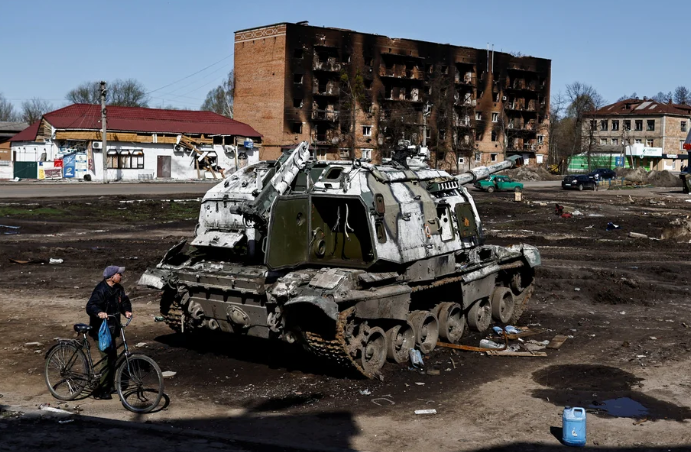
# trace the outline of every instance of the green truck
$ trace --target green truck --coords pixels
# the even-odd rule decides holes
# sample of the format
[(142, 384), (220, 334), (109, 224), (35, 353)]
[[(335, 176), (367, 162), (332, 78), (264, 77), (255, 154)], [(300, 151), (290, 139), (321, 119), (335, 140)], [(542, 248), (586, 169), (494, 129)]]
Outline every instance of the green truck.
[(487, 179), (479, 180), (474, 183), (474, 187), (491, 193), (495, 191), (510, 191), (521, 192), (523, 189), (523, 184), (513, 180), (509, 176), (501, 175), (490, 175)]

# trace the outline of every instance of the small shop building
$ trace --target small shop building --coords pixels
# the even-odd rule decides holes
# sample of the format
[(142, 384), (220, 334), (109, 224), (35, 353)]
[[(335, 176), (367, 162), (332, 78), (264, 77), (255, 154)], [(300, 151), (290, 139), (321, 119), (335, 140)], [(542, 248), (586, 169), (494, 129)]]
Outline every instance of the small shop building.
[(221, 177), (225, 173), (258, 161), (262, 136), (251, 126), (212, 112), (107, 106), (106, 150), (102, 145), (101, 106), (88, 104), (74, 104), (49, 113), (9, 140), (14, 163), (14, 177), (42, 179), (47, 178), (69, 178), (83, 180), (103, 180), (104, 170), (108, 181), (147, 180), (162, 179), (185, 180)]

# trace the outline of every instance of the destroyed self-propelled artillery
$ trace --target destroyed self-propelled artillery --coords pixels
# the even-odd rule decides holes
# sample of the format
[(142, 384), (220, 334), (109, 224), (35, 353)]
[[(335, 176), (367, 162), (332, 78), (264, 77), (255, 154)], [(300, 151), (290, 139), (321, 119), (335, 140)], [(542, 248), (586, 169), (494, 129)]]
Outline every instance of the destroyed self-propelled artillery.
[(439, 339), (456, 344), (467, 326), (480, 332), (488, 329), (493, 320), (501, 324), (517, 322), (534, 288), (534, 268), (541, 263), (537, 249), (528, 245), (505, 247), (484, 244), (482, 224), (473, 200), (464, 185), (515, 165), (517, 157), (489, 167), (480, 167), (458, 176), (401, 161), (379, 166), (357, 161), (318, 161), (311, 158), (308, 143), (302, 143), (276, 161), (264, 161), (237, 171), (207, 192), (202, 201), (195, 237), (189, 245), (183, 242), (169, 250), (160, 263), (146, 271), (138, 283), (162, 290), (161, 313), (170, 327), (183, 333), (204, 329), (300, 343), (314, 354), (373, 377), (388, 359), (400, 363), (407, 361), (412, 347), (428, 354)]

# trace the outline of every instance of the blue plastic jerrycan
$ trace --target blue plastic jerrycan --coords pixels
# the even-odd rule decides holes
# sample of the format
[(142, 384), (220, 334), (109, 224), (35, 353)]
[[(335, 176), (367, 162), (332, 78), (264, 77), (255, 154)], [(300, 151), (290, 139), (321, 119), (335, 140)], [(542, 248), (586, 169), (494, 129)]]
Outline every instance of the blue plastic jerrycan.
[(578, 407), (565, 407), (562, 417), (562, 442), (567, 445), (581, 447), (586, 445), (586, 412), (584, 408)]

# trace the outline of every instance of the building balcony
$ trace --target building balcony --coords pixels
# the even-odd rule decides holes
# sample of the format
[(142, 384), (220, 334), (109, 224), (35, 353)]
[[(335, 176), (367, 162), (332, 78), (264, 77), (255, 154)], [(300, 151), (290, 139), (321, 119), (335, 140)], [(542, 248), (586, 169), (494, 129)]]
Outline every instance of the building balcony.
[(335, 72), (339, 72), (343, 67), (343, 63), (337, 62), (335, 58), (329, 58), (325, 61), (315, 60), (313, 63), (313, 70), (318, 71)]
[(313, 110), (310, 117), (314, 120), (323, 121), (337, 122), (339, 118), (339, 111), (329, 110)]
[(475, 107), (477, 103), (477, 100), (473, 99), (459, 99), (454, 101), (454, 106), (461, 107)]
[(313, 88), (312, 92), (314, 95), (325, 96), (334, 96), (336, 97), (340, 95), (340, 87), (332, 85), (328, 85), (324, 88), (320, 90), (320, 87), (315, 85)]

